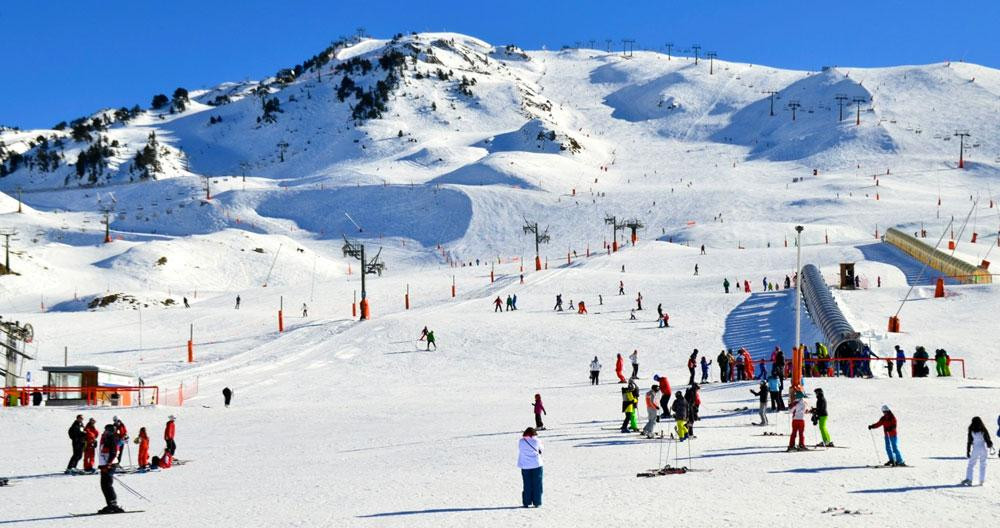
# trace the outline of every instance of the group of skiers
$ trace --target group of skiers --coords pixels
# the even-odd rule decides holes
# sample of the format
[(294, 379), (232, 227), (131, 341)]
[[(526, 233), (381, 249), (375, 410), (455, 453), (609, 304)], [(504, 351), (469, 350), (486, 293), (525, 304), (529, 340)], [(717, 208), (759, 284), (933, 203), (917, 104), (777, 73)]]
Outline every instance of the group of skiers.
[[(737, 277), (732, 284), (726, 276), (723, 281), (723, 289), (726, 294), (731, 293), (731, 287), (735, 286), (734, 292), (738, 292), (742, 289), (744, 293), (751, 294), (751, 283), (747, 280), (743, 280), (741, 289), (741, 282)], [(771, 281), (764, 277), (761, 284), (762, 291), (780, 291), (782, 284)], [(784, 289), (791, 289), (794, 285), (795, 278), (787, 275), (784, 278)], [(698, 275), (698, 268), (696, 264), (695, 269), (695, 275)]]
[[(120, 513), (124, 511), (117, 503), (117, 497), (113, 486), (115, 471), (120, 464), (130, 438), (128, 431), (123, 421), (114, 415), (111, 423), (105, 425), (102, 434), (96, 426), (96, 418), (90, 418), (84, 426), (83, 415), (77, 415), (68, 432), (72, 446), (72, 455), (65, 471), (66, 474), (76, 474), (101, 472), (100, 486), (107, 505), (97, 513)], [(134, 441), (138, 446), (138, 471), (145, 471), (171, 467), (176, 450), (175, 433), (175, 416), (171, 415), (166, 423), (163, 436), (166, 446), (162, 456), (149, 457), (149, 444), (150, 440), (145, 427), (140, 428), (138, 435)], [(84, 466), (82, 472), (77, 467), (82, 457)], [(97, 455), (96, 466), (95, 470), (95, 455)]]

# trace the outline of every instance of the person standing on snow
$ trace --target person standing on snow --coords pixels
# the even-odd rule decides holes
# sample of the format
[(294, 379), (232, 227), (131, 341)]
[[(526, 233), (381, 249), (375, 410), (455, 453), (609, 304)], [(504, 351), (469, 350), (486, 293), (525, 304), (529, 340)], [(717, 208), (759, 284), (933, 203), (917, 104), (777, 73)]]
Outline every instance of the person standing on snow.
[(978, 461), (980, 467), (979, 475), (980, 487), (984, 484), (986, 470), (987, 452), (987, 447), (992, 455), (993, 444), (987, 429), (980, 417), (976, 416), (972, 420), (968, 428), (967, 439), (967, 454), (968, 462), (967, 466), (966, 477), (961, 484), (965, 486), (972, 486), (972, 481), (974, 467)]
[(772, 357), (773, 363), (773, 372), (778, 378), (780, 384), (779, 386), (779, 390), (783, 391), (783, 385), (785, 374), (785, 359), (784, 354), (780, 347), (776, 346)]
[(115, 435), (118, 440), (117, 457), (117, 461), (120, 465), (125, 446), (129, 439), (127, 429), (124, 423), (116, 416), (114, 416), (113, 421), (115, 428)]
[(619, 284), (619, 295), (623, 295), (625, 294), (623, 281), (620, 281)]
[(896, 369), (898, 377), (902, 379), (902, 370), (905, 363), (905, 352), (899, 345), (895, 345), (896, 359)]
[[(789, 443), (788, 447), (786, 451), (801, 450), (806, 450), (804, 439), (804, 434), (805, 424), (804, 420), (805, 410), (805, 395), (801, 392), (795, 392), (795, 402), (791, 408), (792, 420), (792, 426)], [(798, 436), (798, 445), (796, 448), (795, 441), (796, 433)]]
[(813, 424), (818, 426), (821, 436), (821, 443), (817, 444), (817, 447), (835, 447), (827, 429), (827, 417), (828, 419), (827, 402), (823, 390), (817, 387), (814, 392), (817, 398), (816, 406), (808, 411), (812, 416)]
[(694, 275), (697, 276), (698, 276), (699, 272), (699, 267), (697, 263), (696, 263), (694, 267)]
[(700, 361), (701, 371), (701, 383), (705, 383), (709, 382), (709, 368), (713, 361), (707, 360), (705, 356), (702, 356)]
[(771, 376), (767, 379), (768, 390), (770, 394), (771, 402), (771, 410), (777, 412), (784, 411), (785, 407), (780, 388), (778, 379), (772, 372)]
[(697, 360), (698, 350), (694, 348), (694, 350), (689, 357), (687, 364), (688, 369), (690, 374), (689, 381), (689, 385), (693, 385), (695, 382), (695, 372), (697, 364)]
[(660, 321), (660, 326), (662, 326), (663, 311), (662, 304), (663, 303), (659, 303), (657, 307), (657, 310), (658, 318)]
[(546, 430), (542, 421), (542, 414), (548, 414), (542, 402), (540, 394), (534, 394), (534, 400), (533, 404), (532, 404), (536, 427), (537, 430)]
[(748, 280), (744, 280), (743, 282), (745, 294), (746, 293), (748, 294), (751, 293), (751, 289), (750, 284)]
[(556, 295), (555, 305), (553, 309), (555, 311), (563, 311), (563, 306), (562, 297), (561, 293)]
[(303, 303), (302, 306), (302, 316), (303, 318), (307, 318), (308, 316), (308, 308), (306, 303)]
[(677, 433), (679, 441), (684, 441), (687, 439), (688, 433), (686, 426), (688, 415), (688, 406), (681, 392), (677, 391), (675, 395), (675, 400), (671, 408), (672, 409), (675, 421), (675, 429)]
[(578, 314), (588, 314), (585, 303), (584, 301), (579, 301), (578, 304)]
[(658, 403), (659, 395), (659, 384), (651, 385), (651, 389), (645, 394), (645, 402), (647, 413), (647, 423), (641, 433), (648, 438), (653, 438), (655, 427), (659, 414), (659, 407)]
[(599, 376), (601, 368), (601, 364), (599, 361), (597, 356), (594, 356), (594, 358), (590, 364), (590, 379), (592, 385), (599, 385)]
[(883, 405), (881, 409), (884, 415), (875, 423), (868, 426), (869, 430), (882, 427), (884, 432), (884, 439), (886, 452), (888, 457), (888, 462), (884, 465), (892, 467), (906, 465), (903, 460), (898, 447), (897, 426), (897, 419), (891, 411), (888, 405)]
[(522, 491), (522, 501), (523, 507), (527, 508), (531, 506), (540, 507), (542, 503), (543, 481), (542, 459), (541, 455), (542, 449), (541, 442), (537, 440), (537, 431), (529, 426), (524, 432), (519, 444), (518, 466), (521, 470), (523, 486)]
[(728, 280), (728, 278), (724, 278), (723, 286), (724, 288), (724, 293), (728, 294), (729, 293), (730, 283)]
[(516, 306), (517, 300), (517, 296), (515, 292), (512, 297), (512, 308), (515, 312), (517, 309), (517, 304)]
[(100, 433), (95, 426), (96, 422), (94, 418), (90, 418), (84, 430), (85, 436), (85, 444), (83, 460), (85, 473), (95, 473), (95, 458), (97, 443)]
[(629, 356), (632, 366), (632, 373), (631, 378), (638, 378), (638, 370), (639, 366), (638, 359), (638, 351), (634, 350), (632, 354)]
[(728, 381), (728, 374), (729, 368), (728, 361), (728, 357), (725, 350), (722, 350), (717, 357), (716, 363), (718, 366), (720, 373), (720, 382), (724, 383)]
[(624, 360), (621, 354), (619, 352), (616, 357), (616, 362), (615, 371), (620, 383), (626, 383), (626, 380), (623, 375)]
[(768, 396), (768, 388), (766, 383), (762, 381), (759, 386), (758, 391), (750, 390), (751, 393), (759, 398), (759, 414), (761, 421), (759, 425), (764, 426), (768, 425), (768, 419), (767, 421), (766, 411)]
[(239, 295), (236, 296), (235, 305), (235, 309), (237, 310), (241, 309), (240, 308), (241, 299)]
[(513, 308), (513, 303), (511, 295), (508, 295), (506, 299), (506, 311), (511, 311)]
[(84, 431), (83, 416), (78, 414), (68, 430), (68, 435), (71, 441), (72, 449), (72, 454), (65, 471), (66, 474), (72, 474), (78, 472), (77, 466), (82, 458), (86, 440), (86, 436)]
[(658, 383), (660, 395), (660, 408), (662, 412), (661, 418), (669, 418), (669, 401), (672, 393), (668, 378), (664, 375), (657, 374), (652, 377)]
[(138, 436), (134, 441), (138, 446), (138, 461), (139, 469), (146, 469), (149, 462), (149, 438), (145, 427), (141, 427)]
[(503, 302), (500, 297), (501, 296), (497, 296), (497, 297), (494, 301), (495, 308), (494, 312), (502, 312), (503, 310)]
[(642, 300), (643, 298), (641, 292), (638, 292), (636, 300), (637, 306), (636, 310), (637, 309), (638, 311), (642, 311)]
[(166, 423), (164, 433), (164, 438), (166, 445), (166, 450), (169, 451), (172, 456), (176, 456), (176, 444), (174, 439), (175, 435), (175, 421), (176, 417), (174, 415), (170, 415)]
[(122, 508), (117, 505), (117, 497), (113, 487), (114, 480), (115, 462), (120, 439), (116, 436), (116, 426), (112, 424), (107, 424), (100, 441), (100, 449), (98, 461), (100, 473), (100, 486), (107, 505), (97, 512), (103, 514), (125, 512)]
[(432, 345), (436, 351), (437, 350), (436, 341), (435, 335), (433, 330), (428, 330), (426, 337), (426, 351), (429, 351)]
[(629, 385), (621, 389), (623, 401), (622, 404), (622, 412), (625, 414), (621, 429), (621, 433), (638, 432), (635, 415), (635, 408), (637, 400), (632, 389), (634, 384), (630, 382)]
[(225, 387), (222, 392), (224, 399), (224, 404), (227, 409), (230, 405), (233, 392), (229, 387)]

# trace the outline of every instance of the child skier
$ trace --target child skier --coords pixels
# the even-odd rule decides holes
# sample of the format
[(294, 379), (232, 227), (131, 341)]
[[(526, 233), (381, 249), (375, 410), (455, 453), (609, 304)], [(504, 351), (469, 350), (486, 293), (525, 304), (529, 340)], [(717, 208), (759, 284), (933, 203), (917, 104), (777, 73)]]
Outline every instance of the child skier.
[(541, 417), (543, 413), (547, 415), (545, 408), (542, 402), (540, 394), (534, 394), (533, 410), (535, 419), (536, 429), (539, 430), (545, 430)]
[(146, 469), (149, 461), (149, 439), (145, 427), (141, 427), (138, 436), (134, 441), (139, 447), (138, 452), (138, 464), (140, 469)]
[(707, 360), (706, 356), (702, 356), (700, 361), (701, 371), (701, 383), (707, 383), (709, 380), (709, 368), (713, 361)]
[(594, 356), (594, 358), (590, 364), (590, 376), (591, 384), (595, 385), (599, 385), (599, 376), (601, 368), (601, 364), (599, 361), (597, 356)]
[(883, 405), (881, 409), (884, 415), (875, 423), (868, 426), (869, 430), (882, 427), (884, 431), (884, 439), (888, 460), (885, 466), (893, 467), (898, 466), (906, 466), (898, 449), (897, 426), (897, 420), (888, 405)]
[(766, 426), (768, 423), (766, 411), (768, 396), (768, 388), (766, 383), (762, 381), (759, 386), (758, 391), (750, 390), (751, 393), (759, 398), (759, 414), (761, 419), (761, 423), (757, 425)]
[(645, 396), (645, 402), (647, 413), (647, 423), (641, 433), (648, 438), (653, 438), (656, 423), (658, 419), (659, 411), (659, 407), (658, 403), (659, 397), (659, 384), (653, 384)]
[(817, 388), (814, 392), (817, 398), (816, 406), (808, 411), (812, 416), (813, 425), (818, 425), (822, 441), (816, 447), (834, 447), (826, 426), (828, 416), (827, 407), (827, 402), (824, 395), (823, 389)]
[(632, 354), (629, 357), (633, 368), (631, 378), (638, 378), (638, 370), (639, 366), (638, 357), (638, 351), (634, 350)]
[(635, 419), (634, 413), (635, 409), (635, 405), (637, 401), (633, 394), (630, 383), (630, 385), (622, 388), (622, 411), (625, 415), (622, 423), (621, 430), (622, 433), (627, 433), (631, 431), (635, 432), (639, 430), (634, 423)]
[(687, 437), (687, 430), (686, 425), (688, 414), (688, 406), (681, 392), (677, 391), (675, 395), (675, 400), (672, 409), (676, 423), (675, 428), (679, 441), (684, 441)]
[(980, 466), (979, 477), (981, 487), (984, 483), (986, 470), (987, 447), (992, 454), (993, 448), (993, 444), (987, 429), (980, 417), (976, 416), (972, 420), (968, 428), (967, 439), (967, 455), (968, 461), (966, 475), (966, 479), (960, 483), (965, 486), (971, 486), (974, 467), (978, 461)]
[[(807, 450), (804, 441), (804, 435), (805, 395), (801, 392), (795, 392), (795, 402), (791, 408), (792, 420), (792, 426), (789, 443), (787, 451), (800, 450)], [(798, 436), (798, 447), (795, 446), (795, 441), (796, 433)]]

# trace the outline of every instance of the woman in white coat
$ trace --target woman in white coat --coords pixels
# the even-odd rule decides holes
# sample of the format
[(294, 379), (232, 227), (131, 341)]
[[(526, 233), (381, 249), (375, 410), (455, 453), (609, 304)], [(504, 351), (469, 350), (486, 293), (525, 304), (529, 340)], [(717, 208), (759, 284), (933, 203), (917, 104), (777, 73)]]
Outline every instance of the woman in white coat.
[(527, 508), (532, 505), (539, 508), (542, 503), (543, 479), (542, 459), (541, 454), (542, 446), (537, 437), (536, 429), (528, 427), (524, 432), (519, 442), (518, 466), (521, 470), (523, 483), (522, 498), (522, 505)]
[(988, 450), (993, 451), (993, 444), (987, 429), (980, 417), (976, 416), (972, 420), (968, 428), (967, 445), (967, 455), (968, 461), (966, 475), (966, 479), (961, 484), (965, 486), (971, 486), (972, 482), (974, 467), (978, 461), (980, 468), (979, 475), (980, 485), (982, 485), (985, 479), (986, 469), (986, 462), (988, 455)]

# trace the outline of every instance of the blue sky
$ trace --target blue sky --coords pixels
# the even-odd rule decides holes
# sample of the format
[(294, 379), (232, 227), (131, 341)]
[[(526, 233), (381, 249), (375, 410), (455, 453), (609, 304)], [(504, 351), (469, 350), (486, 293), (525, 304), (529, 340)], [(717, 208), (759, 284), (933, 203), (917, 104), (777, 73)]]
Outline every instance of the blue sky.
[(375, 37), (387, 37), (398, 32), (448, 30), (474, 35), (494, 44), (514, 43), (529, 50), (595, 40), (634, 38), (640, 48), (662, 50), (666, 41), (684, 49), (695, 43), (717, 52), (720, 58), (799, 69), (817, 69), (823, 65), (872, 66), (963, 60), (1000, 68), (1000, 0), (977, 0), (952, 3), (921, 0), (883, 0), (822, 2), (810, 0), (598, 1), (415, 1), (309, 2), (294, 0), (188, 1), (49, 0), (45, 2), (11, 1), (0, 3), (0, 46), (5, 62), (0, 83), (0, 123), (24, 128), (45, 127), (108, 107), (147, 105), (155, 93), (171, 93), (175, 87), (200, 88), (228, 80), (263, 77), (315, 54), (338, 36), (352, 34), (359, 26)]

